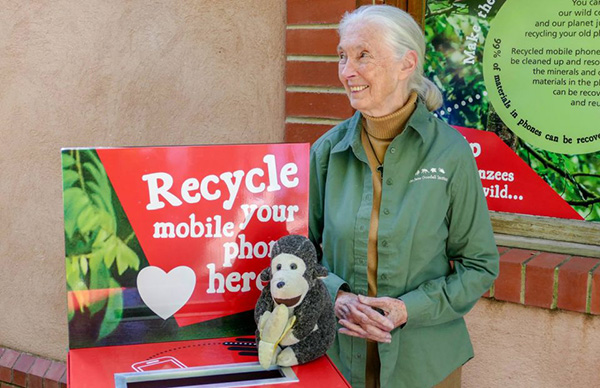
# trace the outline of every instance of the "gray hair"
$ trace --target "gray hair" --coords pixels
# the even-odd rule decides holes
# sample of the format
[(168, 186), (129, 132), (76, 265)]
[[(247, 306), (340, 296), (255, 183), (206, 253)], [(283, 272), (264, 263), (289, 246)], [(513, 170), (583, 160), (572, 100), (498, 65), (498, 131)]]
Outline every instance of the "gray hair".
[(352, 24), (373, 24), (381, 28), (383, 32), (382, 38), (394, 52), (399, 61), (410, 50), (416, 51), (418, 59), (417, 66), (408, 83), (409, 90), (414, 91), (423, 99), (427, 107), (431, 111), (438, 109), (444, 102), (440, 91), (435, 84), (423, 75), (423, 67), (425, 47), (425, 39), (419, 26), (409, 14), (396, 7), (385, 5), (366, 5), (344, 15), (339, 25), (338, 32), (341, 37)]

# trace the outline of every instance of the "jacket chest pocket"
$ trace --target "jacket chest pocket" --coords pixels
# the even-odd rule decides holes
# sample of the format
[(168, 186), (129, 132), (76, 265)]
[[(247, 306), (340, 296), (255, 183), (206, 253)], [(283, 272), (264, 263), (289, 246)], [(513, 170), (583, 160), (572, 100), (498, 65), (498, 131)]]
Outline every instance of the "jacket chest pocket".
[(430, 178), (414, 181), (409, 183), (401, 204), (400, 215), (400, 220), (408, 220), (402, 228), (407, 228), (405, 234), (410, 240), (412, 247), (416, 246), (420, 249), (429, 249), (438, 250), (434, 246), (439, 244), (443, 244), (447, 237), (447, 215), (450, 203), (450, 199), (448, 187), (448, 182), (440, 179), (431, 179)]

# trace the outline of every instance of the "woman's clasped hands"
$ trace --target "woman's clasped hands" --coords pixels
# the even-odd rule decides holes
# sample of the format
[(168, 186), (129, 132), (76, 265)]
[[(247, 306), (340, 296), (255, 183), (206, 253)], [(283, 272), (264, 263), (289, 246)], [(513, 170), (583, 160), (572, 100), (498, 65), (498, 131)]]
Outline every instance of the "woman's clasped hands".
[[(340, 323), (343, 327), (339, 329), (339, 333), (351, 336), (363, 338), (378, 342), (387, 343), (391, 342), (391, 331), (407, 322), (407, 314), (404, 302), (401, 300), (389, 297), (369, 297), (361, 295), (357, 295), (349, 292), (339, 291), (335, 303), (334, 309)], [(381, 313), (376, 310), (377, 308)]]

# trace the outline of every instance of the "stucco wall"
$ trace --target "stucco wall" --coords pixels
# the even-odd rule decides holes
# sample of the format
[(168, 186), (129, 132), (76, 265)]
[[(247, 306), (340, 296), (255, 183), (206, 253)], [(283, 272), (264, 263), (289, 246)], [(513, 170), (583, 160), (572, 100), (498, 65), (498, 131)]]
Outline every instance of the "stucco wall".
[(600, 379), (600, 319), (596, 316), (564, 311), (554, 311), (528, 306), (482, 299), (466, 317), (467, 322), (475, 350), (475, 357), (463, 368), (463, 387), (468, 388), (485, 387), (489, 388), (512, 387), (516, 388), (547, 387), (587, 387), (598, 386)]
[(110, 146), (233, 143), (282, 141), (284, 125), (284, 66), (285, 2), (280, 0), (162, 1), (65, 1), (3, 1), (0, 6), (0, 345), (56, 359), (66, 359), (67, 324), (62, 215), (60, 148), (68, 146)]

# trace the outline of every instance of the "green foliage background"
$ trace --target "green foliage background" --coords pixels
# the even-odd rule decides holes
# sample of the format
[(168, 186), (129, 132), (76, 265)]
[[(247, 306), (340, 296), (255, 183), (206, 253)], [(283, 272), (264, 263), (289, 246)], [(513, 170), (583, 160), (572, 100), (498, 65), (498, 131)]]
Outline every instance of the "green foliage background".
[[(122, 288), (135, 286), (135, 278), (142, 262), (147, 263), (131, 227), (118, 201), (104, 169), (95, 151), (91, 150), (63, 150), (62, 155), (66, 266), (67, 288), (77, 300), (78, 309), (69, 309), (68, 314), (69, 322), (76, 320), (91, 321), (99, 314), (101, 318), (96, 340), (100, 340), (109, 335), (118, 327), (123, 315), (123, 299)], [(101, 298), (90, 298), (89, 290), (105, 290), (113, 289)]]
[[(600, 152), (575, 155), (558, 154), (540, 149), (520, 140), (503, 124), (486, 97), (487, 93), (484, 83), (482, 63), (485, 40), (494, 16), (505, 0), (496, 0), (491, 12), (484, 18), (478, 16), (480, 1), (472, 0), (428, 0), (425, 20), (426, 52), (425, 75), (434, 81), (443, 93), (445, 105), (437, 112), (438, 116), (452, 125), (462, 126), (495, 132), (539, 175), (587, 221), (600, 221)], [(472, 32), (475, 24), (481, 26), (480, 40), (477, 45), (475, 65), (463, 65), (466, 36)]]

